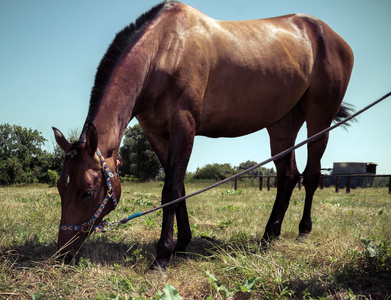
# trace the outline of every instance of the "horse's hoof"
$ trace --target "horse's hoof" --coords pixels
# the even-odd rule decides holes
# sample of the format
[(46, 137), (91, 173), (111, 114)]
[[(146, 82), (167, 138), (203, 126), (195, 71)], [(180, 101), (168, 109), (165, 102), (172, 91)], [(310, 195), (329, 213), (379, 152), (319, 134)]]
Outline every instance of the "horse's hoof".
[(158, 263), (156, 260), (151, 266), (149, 269), (151, 271), (156, 271), (166, 274), (166, 264)]
[(298, 237), (296, 239), (297, 242), (305, 242), (308, 238), (309, 234), (307, 233), (299, 233)]
[(268, 250), (271, 246), (271, 239), (270, 241), (263, 239), (262, 239), (260, 243), (260, 251), (263, 252)]
[(186, 250), (186, 246), (183, 246), (177, 245), (174, 250), (173, 253), (176, 257), (180, 257), (183, 258), (187, 257), (187, 253), (188, 254)]

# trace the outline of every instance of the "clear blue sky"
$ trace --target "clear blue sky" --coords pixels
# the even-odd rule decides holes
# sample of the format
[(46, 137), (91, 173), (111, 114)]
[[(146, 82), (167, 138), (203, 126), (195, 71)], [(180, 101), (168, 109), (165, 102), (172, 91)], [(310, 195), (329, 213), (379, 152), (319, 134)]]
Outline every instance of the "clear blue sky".
[[(104, 1), (100, 0), (36, 1), (25, 0), (9, 1), (2, 0), (0, 6), (0, 123), (17, 124), (39, 130), (48, 140), (47, 146), (50, 150), (54, 141), (51, 126), (56, 126), (66, 135), (71, 129), (82, 128), (87, 112), (90, 94), (97, 66), (116, 33), (158, 2), (149, 0), (128, 0)], [(214, 18), (228, 20), (261, 18), (299, 12), (313, 15), (325, 21), (349, 43), (355, 53), (355, 64), (350, 84), (345, 99), (360, 109), (391, 90), (391, 0), (322, 0), (282, 0), (278, 1), (244, 0), (189, 0), (184, 2)], [(338, 129), (331, 133), (330, 141), (322, 162), (322, 167), (332, 167), (333, 161), (361, 161), (378, 163), (378, 174), (391, 174), (391, 98), (362, 115), (348, 131)], [(234, 166), (247, 160), (262, 161), (270, 157), (268, 132), (264, 131), (236, 139), (212, 139), (197, 137), (188, 170), (192, 171), (209, 163), (230, 163)], [(303, 171), (306, 159), (306, 151), (303, 147), (297, 154), (299, 169)], [(304, 127), (298, 136), (298, 142), (306, 138)]]

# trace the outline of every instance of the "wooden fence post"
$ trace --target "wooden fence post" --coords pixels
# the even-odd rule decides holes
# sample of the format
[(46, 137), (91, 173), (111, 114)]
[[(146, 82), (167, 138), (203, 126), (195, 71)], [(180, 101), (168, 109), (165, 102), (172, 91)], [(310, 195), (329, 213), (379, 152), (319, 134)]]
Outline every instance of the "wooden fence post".
[(351, 180), (351, 176), (347, 176), (347, 182), (346, 189), (346, 193), (350, 193), (350, 186)]
[(337, 175), (335, 178), (335, 192), (338, 193), (339, 191), (339, 178)]
[(322, 189), (324, 188), (324, 176), (321, 176), (319, 180), (319, 184), (321, 190)]
[[(274, 178), (274, 187), (276, 187), (277, 182), (277, 178), (276, 176), (264, 175), (259, 175), (257, 176), (246, 176), (245, 178), (255, 177), (259, 177), (259, 190), (262, 191), (263, 189), (263, 180), (265, 176), (267, 180), (267, 190), (270, 191), (271, 182), (271, 178)], [(339, 185), (340, 181), (340, 177), (346, 177), (346, 193), (350, 193), (351, 191), (351, 180), (352, 174), (350, 175), (336, 175), (334, 185), (335, 183), (335, 192), (338, 193), (340, 189)], [(356, 177), (381, 177), (385, 178), (387, 177), (389, 178), (388, 189), (388, 193), (391, 194), (391, 175), (372, 175), (374, 174), (369, 175), (357, 174)], [(319, 180), (319, 185), (320, 189), (324, 189), (324, 181), (325, 175), (321, 175), (321, 176)], [(238, 178), (234, 178), (234, 190), (237, 190), (238, 186)], [(298, 182), (298, 189), (300, 190), (302, 185), (301, 180), (301, 176)]]

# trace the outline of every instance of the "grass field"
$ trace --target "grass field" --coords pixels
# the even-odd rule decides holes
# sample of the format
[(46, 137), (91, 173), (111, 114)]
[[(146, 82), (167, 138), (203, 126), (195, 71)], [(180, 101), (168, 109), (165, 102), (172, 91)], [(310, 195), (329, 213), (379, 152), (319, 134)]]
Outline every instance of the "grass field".
[[(304, 190), (295, 190), (283, 226), (281, 237), (271, 245), (267, 251), (261, 252), (258, 245), (273, 205), (276, 190), (259, 192), (257, 188), (245, 187), (235, 192), (230, 183), (192, 198), (187, 202), (194, 239), (189, 246), (187, 256), (173, 257), (166, 274), (147, 271), (154, 259), (156, 243), (160, 235), (161, 211), (134, 220), (109, 232), (95, 234), (85, 243), (83, 257), (78, 265), (66, 265), (56, 259), (55, 249), (61, 205), (57, 190), (42, 185), (0, 188), (0, 299), (182, 299), (211, 299), (391, 299), (391, 196), (387, 192), (387, 188), (358, 189), (347, 195), (343, 190), (336, 194), (332, 188), (316, 191), (313, 209), (313, 230), (308, 240), (297, 242), (298, 226), (303, 208)], [(117, 210), (108, 215), (110, 220), (117, 220), (136, 212), (146, 210), (159, 204), (162, 184), (158, 183), (124, 184), (122, 198)], [(186, 185), (187, 193), (193, 192), (207, 185), (194, 183)]]

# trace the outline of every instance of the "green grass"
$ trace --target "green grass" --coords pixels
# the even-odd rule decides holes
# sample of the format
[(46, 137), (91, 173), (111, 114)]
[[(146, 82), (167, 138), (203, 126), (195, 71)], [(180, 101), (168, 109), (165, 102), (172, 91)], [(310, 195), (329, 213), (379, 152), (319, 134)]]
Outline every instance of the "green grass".
[[(55, 259), (55, 248), (61, 207), (57, 189), (41, 185), (0, 188), (0, 299), (176, 299), (178, 295), (167, 298), (161, 294), (177, 291), (183, 299), (385, 299), (391, 296), (391, 197), (385, 188), (357, 189), (348, 194), (343, 191), (337, 194), (333, 188), (316, 191), (313, 207), (313, 231), (306, 241), (297, 242), (298, 226), (303, 208), (304, 190), (295, 190), (284, 222), (281, 237), (271, 245), (267, 251), (261, 252), (258, 245), (273, 205), (276, 190), (259, 192), (255, 187), (246, 187), (234, 192), (230, 183), (187, 200), (193, 237), (187, 257), (173, 257), (166, 274), (147, 271), (154, 259), (156, 243), (160, 235), (161, 211), (134, 220), (109, 232), (95, 234), (85, 243), (83, 257), (78, 265), (65, 265)], [(117, 220), (136, 212), (143, 211), (159, 205), (162, 183), (125, 183), (123, 187), (122, 199), (117, 209), (108, 216), (110, 220)], [(194, 192), (207, 184), (192, 183), (186, 185), (187, 194)]]

